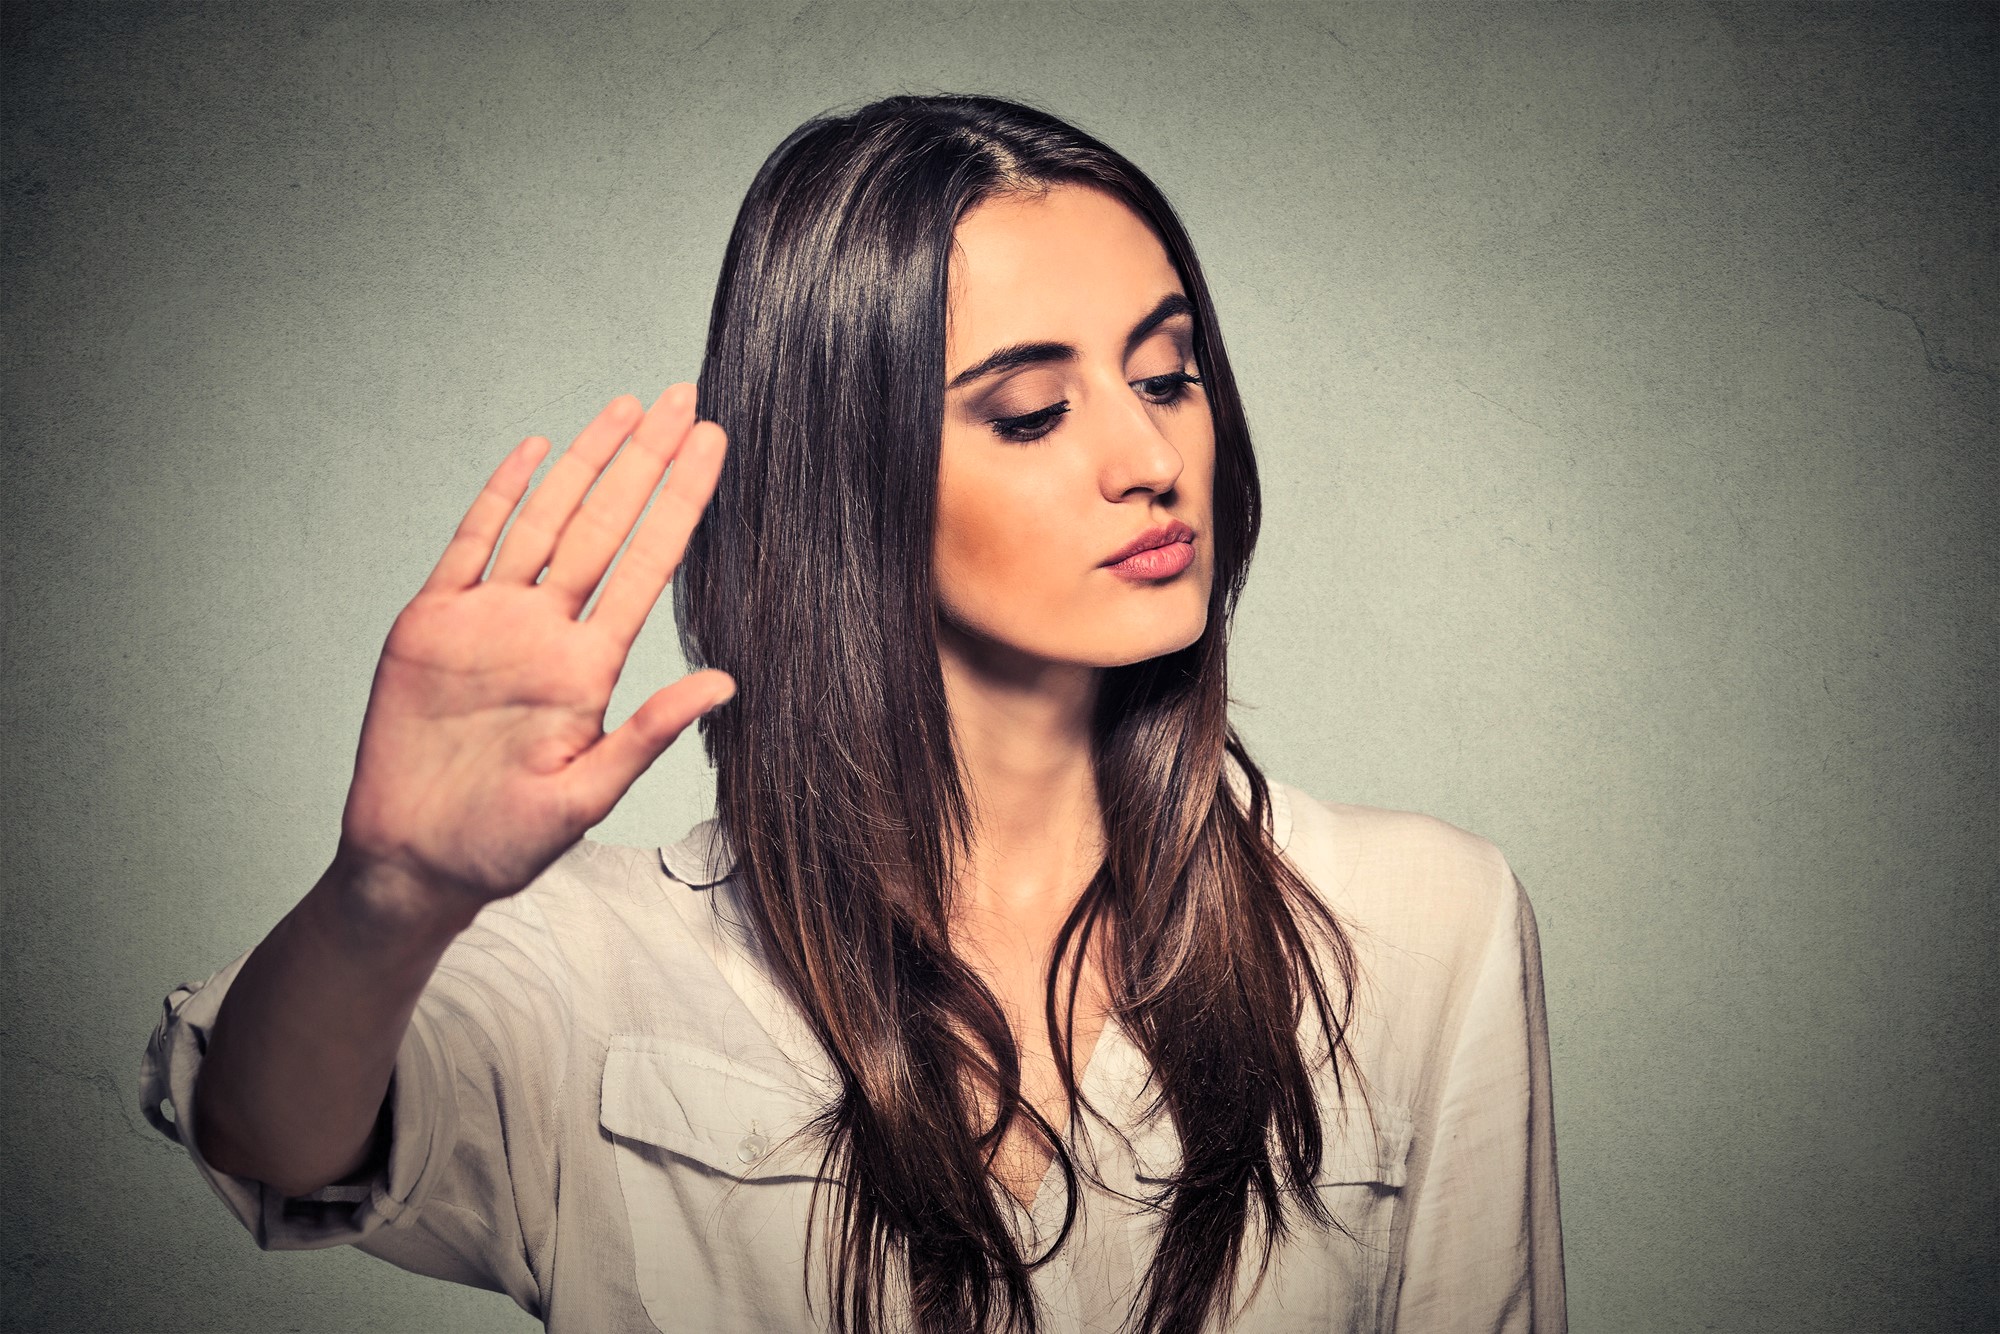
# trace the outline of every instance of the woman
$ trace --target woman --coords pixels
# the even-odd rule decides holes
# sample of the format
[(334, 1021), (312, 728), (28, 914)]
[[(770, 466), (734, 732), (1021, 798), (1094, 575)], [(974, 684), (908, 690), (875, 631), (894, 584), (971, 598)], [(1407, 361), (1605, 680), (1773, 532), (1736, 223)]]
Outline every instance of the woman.
[[(1493, 845), (1425, 817), (1322, 803), (1263, 777), (1227, 724), (1225, 636), (1258, 529), (1258, 485), (1246, 427), (1198, 263), (1168, 203), (1131, 163), (1053, 117), (992, 98), (895, 98), (802, 127), (765, 162), (729, 240), (698, 390), (612, 402), (521, 503), (546, 442), (527, 440), (500, 465), (384, 646), (333, 865), (264, 943), (199, 987), (176, 990), (146, 1058), (146, 1104), (265, 1248), (353, 1244), (410, 1269), (505, 1291), (554, 1329), (1562, 1329), (1563, 1295), (1538, 952), (1525, 896)], [(579, 841), (654, 758), (697, 718), (719, 784), (716, 816), (658, 853)], [(604, 710), (628, 648), (670, 577), (690, 674), (605, 735)]]

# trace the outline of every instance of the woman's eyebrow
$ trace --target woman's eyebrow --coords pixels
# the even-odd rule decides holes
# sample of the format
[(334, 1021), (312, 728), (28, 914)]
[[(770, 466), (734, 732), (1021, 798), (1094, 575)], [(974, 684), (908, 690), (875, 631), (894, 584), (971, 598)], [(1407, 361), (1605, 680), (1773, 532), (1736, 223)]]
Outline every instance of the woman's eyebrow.
[(1001, 348), (973, 366), (961, 372), (948, 383), (947, 390), (954, 390), (977, 379), (1002, 371), (1013, 370), (1028, 365), (1075, 360), (1079, 352), (1073, 345), (1055, 342), (1019, 343)]
[[(986, 376), (1031, 365), (1066, 362), (1076, 359), (1079, 353), (1073, 345), (1057, 342), (1034, 342), (1010, 345), (999, 349), (951, 379), (947, 387), (949, 392)], [(1179, 315), (1191, 315), (1195, 308), (1184, 294), (1175, 292), (1164, 297), (1133, 328), (1125, 340), (1128, 353), (1162, 324)]]
[(1162, 324), (1170, 319), (1183, 314), (1190, 315), (1194, 313), (1193, 304), (1185, 294), (1176, 292), (1163, 297), (1148, 314), (1137, 323), (1127, 338), (1126, 349), (1128, 353)]

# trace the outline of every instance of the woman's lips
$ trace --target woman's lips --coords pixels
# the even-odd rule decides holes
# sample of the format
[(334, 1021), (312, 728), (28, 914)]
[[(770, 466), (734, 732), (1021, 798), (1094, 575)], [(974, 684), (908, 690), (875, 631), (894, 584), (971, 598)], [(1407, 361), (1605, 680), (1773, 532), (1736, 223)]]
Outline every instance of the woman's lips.
[(1130, 580), (1157, 580), (1177, 575), (1187, 569), (1194, 561), (1192, 540), (1179, 540), (1144, 550), (1106, 567), (1113, 573)]
[(1193, 562), (1192, 543), (1196, 535), (1190, 526), (1175, 520), (1148, 531), (1125, 548), (1123, 558), (1107, 562), (1105, 568), (1130, 581), (1154, 581), (1170, 578), (1184, 572)]

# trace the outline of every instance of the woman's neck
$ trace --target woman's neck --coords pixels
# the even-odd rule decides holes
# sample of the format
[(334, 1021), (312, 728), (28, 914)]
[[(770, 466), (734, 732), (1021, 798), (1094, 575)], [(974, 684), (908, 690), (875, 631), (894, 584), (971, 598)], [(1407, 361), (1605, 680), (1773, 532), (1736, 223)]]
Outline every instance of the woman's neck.
[[(1037, 660), (951, 629), (941, 631), (941, 661), (959, 763), (973, 809), (973, 838), (957, 884), (951, 923), (955, 953), (981, 975), (1009, 1020), (1021, 1056), (1019, 1094), (1059, 1131), (1070, 1124), (1071, 1110), (1044, 1012), (1048, 966), (1055, 938), (1103, 858), (1104, 838), (1090, 743), (1090, 724), (1101, 677), (1100, 669)], [(1054, 1150), (1026, 1121), (1014, 1123), (991, 1161), (995, 1177), (1025, 1206), (1033, 1204)], [(1057, 1019), (1068, 1039), (1070, 1076), (1080, 1080), (1103, 1028), (1108, 1007), (1102, 968), (1093, 957), (1078, 974), (1076, 1012)], [(976, 1084), (977, 1124), (986, 1125), (996, 1110), (992, 1089)]]
[(970, 854), (962, 868), (954, 914), (973, 938), (1044, 956), (1049, 943), (1103, 856), (1103, 827), (1092, 762), (1090, 724), (1102, 671), (1096, 668), (1034, 659), (947, 626), (940, 631), (941, 663), (957, 753), (975, 818)]

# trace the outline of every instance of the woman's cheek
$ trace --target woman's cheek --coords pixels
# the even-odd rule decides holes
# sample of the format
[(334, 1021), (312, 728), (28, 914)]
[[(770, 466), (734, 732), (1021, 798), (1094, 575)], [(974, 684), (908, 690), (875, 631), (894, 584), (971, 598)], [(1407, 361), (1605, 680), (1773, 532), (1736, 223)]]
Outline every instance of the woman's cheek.
[(1035, 601), (1038, 581), (1033, 565), (1034, 542), (1022, 523), (1010, 523), (1000, 510), (969, 504), (940, 509), (940, 533), (936, 556), (940, 594), (950, 608), (992, 627), (994, 617), (1004, 618), (1015, 605)]

